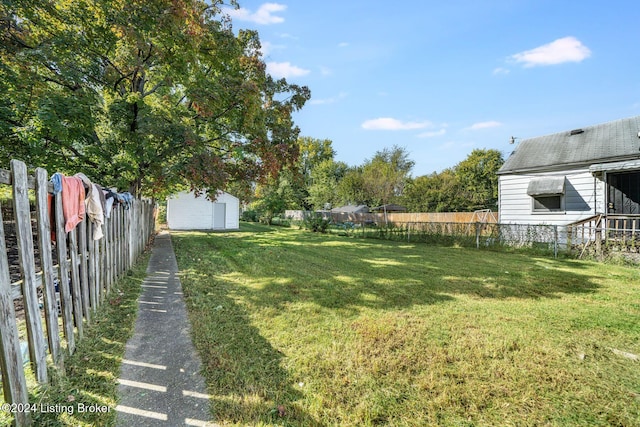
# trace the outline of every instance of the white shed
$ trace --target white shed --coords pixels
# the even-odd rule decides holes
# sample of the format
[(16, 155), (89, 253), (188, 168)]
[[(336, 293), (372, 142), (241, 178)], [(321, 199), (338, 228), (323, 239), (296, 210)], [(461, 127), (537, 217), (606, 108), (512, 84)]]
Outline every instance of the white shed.
[(167, 224), (170, 229), (179, 230), (235, 230), (239, 229), (239, 199), (231, 194), (224, 192), (219, 192), (215, 201), (213, 203), (204, 196), (196, 197), (193, 192), (181, 192), (170, 197), (167, 201)]

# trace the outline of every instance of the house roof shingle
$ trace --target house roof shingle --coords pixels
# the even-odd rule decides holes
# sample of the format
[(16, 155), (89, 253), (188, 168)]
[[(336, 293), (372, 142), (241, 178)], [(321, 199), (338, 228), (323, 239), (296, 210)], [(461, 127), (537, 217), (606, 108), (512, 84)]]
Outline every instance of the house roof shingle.
[(640, 158), (640, 116), (636, 116), (570, 131), (532, 138), (521, 141), (515, 150), (500, 169), (499, 174), (562, 169), (568, 166), (576, 167), (590, 165), (594, 163), (602, 163), (636, 159)]

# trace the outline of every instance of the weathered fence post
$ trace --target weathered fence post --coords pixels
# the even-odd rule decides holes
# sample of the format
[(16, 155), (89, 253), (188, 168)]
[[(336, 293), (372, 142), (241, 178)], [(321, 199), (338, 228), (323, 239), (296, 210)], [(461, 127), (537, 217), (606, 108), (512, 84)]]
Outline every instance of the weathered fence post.
[(19, 259), (23, 277), (22, 288), (30, 356), (37, 381), (41, 383), (48, 383), (47, 372), (45, 342), (38, 300), (35, 269), (34, 247), (28, 193), (28, 179), (26, 165), (22, 162), (12, 159), (11, 166), (13, 178), (13, 200), (15, 215)]
[(80, 262), (80, 283), (82, 303), (82, 313), (88, 325), (90, 322), (90, 309), (88, 275), (87, 245), (90, 232), (87, 231), (87, 228), (91, 229), (92, 225), (88, 219), (79, 224), (78, 233), (79, 256)]
[[(28, 393), (21, 352), (13, 299), (11, 289), (11, 284), (5, 239), (4, 228), (2, 220), (2, 215), (0, 212), (0, 361), (4, 398), (7, 403), (28, 404)], [(31, 426), (30, 412), (25, 411), (15, 413), (15, 425), (20, 426)]]
[(73, 354), (75, 350), (75, 342), (71, 298), (69, 284), (69, 273), (67, 261), (67, 253), (66, 236), (62, 203), (62, 195), (60, 191), (55, 196), (56, 237), (56, 243), (58, 256), (59, 276), (58, 288), (60, 296), (60, 302), (62, 314), (64, 334), (67, 342), (67, 349), (69, 354)]
[(78, 338), (82, 340), (83, 334), (82, 297), (80, 283), (80, 278), (78, 266), (79, 262), (78, 255), (77, 232), (77, 228), (84, 226), (85, 219), (74, 229), (68, 233), (69, 239), (69, 249), (71, 264), (71, 275), (72, 297), (72, 302), (76, 327), (78, 334)]
[(40, 250), (40, 255), (42, 274), (42, 279), (43, 297), (45, 308), (45, 313), (49, 351), (52, 356), (53, 361), (57, 364), (61, 362), (60, 355), (60, 332), (58, 324), (58, 313), (55, 292), (53, 260), (51, 250), (51, 229), (49, 217), (48, 196), (48, 183), (47, 170), (40, 168), (36, 168), (36, 203), (38, 230), (38, 239)]
[(95, 243), (93, 239), (93, 231), (91, 226), (89, 226), (87, 232), (88, 260), (87, 264), (88, 276), (89, 298), (92, 312), (96, 313), (98, 305), (96, 294), (97, 289), (96, 278), (97, 278), (96, 271), (97, 267), (96, 262), (96, 258)]

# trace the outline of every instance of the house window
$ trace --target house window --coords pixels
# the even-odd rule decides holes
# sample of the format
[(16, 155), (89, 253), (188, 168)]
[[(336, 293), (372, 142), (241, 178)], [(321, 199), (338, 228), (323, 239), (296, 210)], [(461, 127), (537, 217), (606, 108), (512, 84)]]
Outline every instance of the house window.
[(533, 212), (556, 212), (563, 211), (563, 195), (546, 195), (542, 196), (533, 196)]
[(532, 197), (532, 212), (537, 213), (560, 212), (564, 211), (565, 176), (550, 176), (548, 177), (534, 179), (530, 181), (527, 190), (527, 194)]

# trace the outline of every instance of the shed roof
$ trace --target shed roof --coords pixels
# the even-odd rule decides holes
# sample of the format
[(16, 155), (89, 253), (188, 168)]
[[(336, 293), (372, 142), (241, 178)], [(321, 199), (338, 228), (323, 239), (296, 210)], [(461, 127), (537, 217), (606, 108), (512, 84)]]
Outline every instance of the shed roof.
[(338, 213), (368, 213), (369, 210), (367, 205), (346, 205), (344, 206), (338, 207), (331, 209), (331, 212)]
[(578, 129), (527, 139), (520, 142), (516, 149), (506, 161), (500, 170), (498, 174), (564, 169), (570, 167), (582, 167), (597, 163), (615, 162), (640, 158), (640, 116), (636, 116)]

